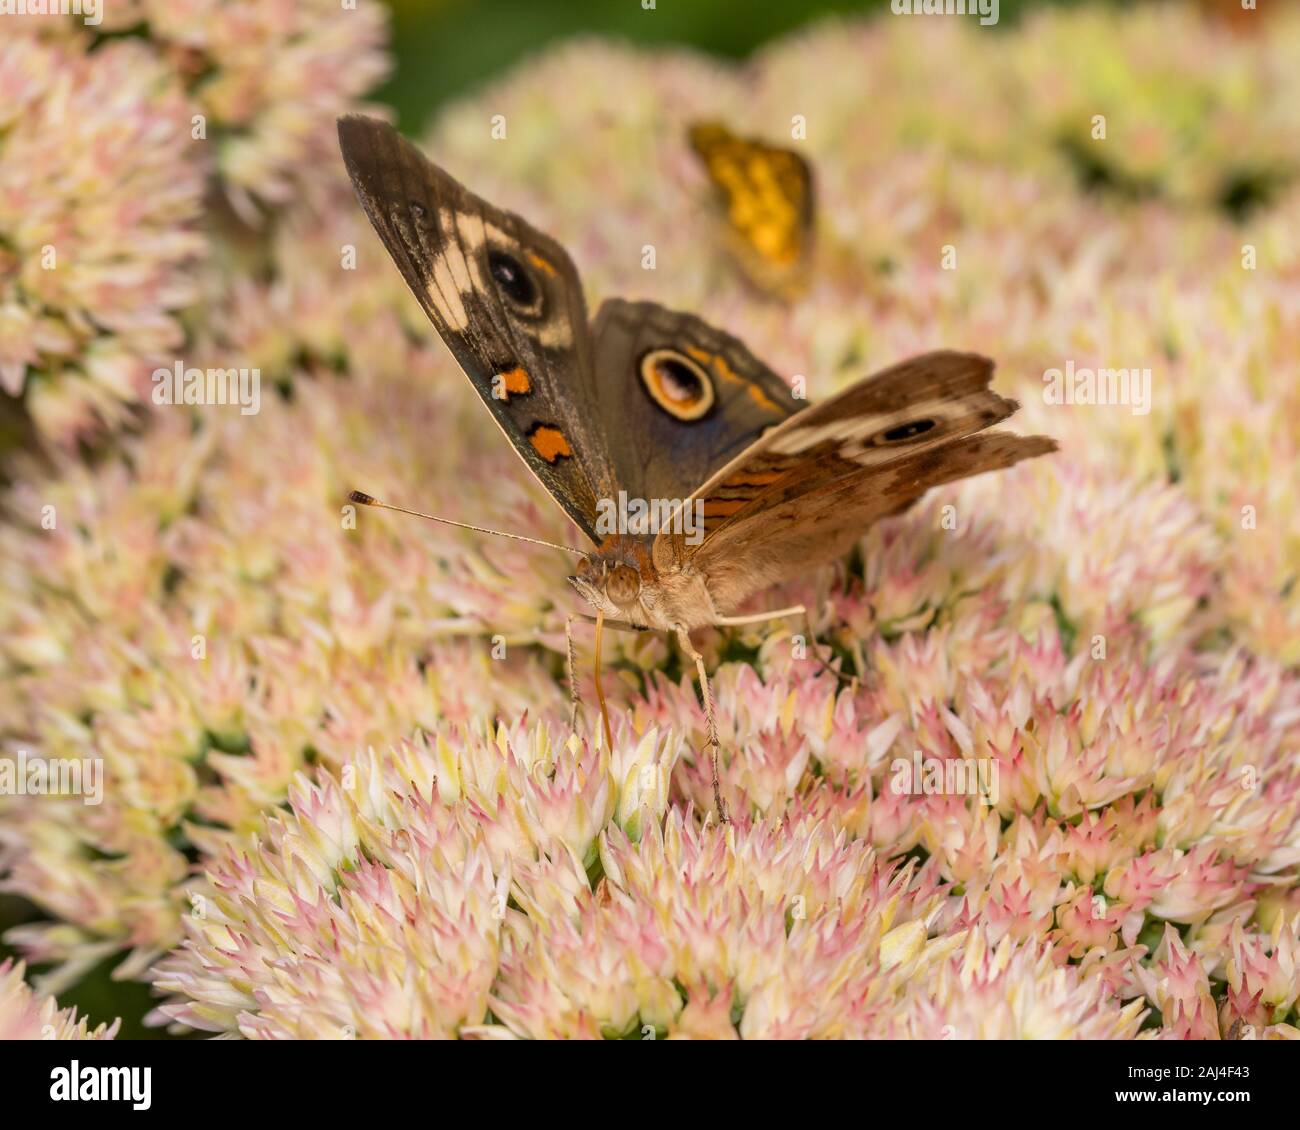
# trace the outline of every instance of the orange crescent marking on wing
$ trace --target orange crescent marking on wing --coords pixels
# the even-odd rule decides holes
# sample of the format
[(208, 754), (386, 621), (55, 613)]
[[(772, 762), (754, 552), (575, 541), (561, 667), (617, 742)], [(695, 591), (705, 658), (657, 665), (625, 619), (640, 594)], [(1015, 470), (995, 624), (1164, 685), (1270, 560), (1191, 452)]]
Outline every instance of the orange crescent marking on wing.
[(743, 379), (729, 366), (724, 357), (717, 355), (712, 358), (714, 369), (725, 379), (731, 382), (738, 382)]
[(686, 349), (687, 353), (702, 364), (710, 367), (720, 376), (724, 379), (731, 382), (738, 382), (742, 379), (730, 368), (722, 356), (710, 353), (702, 348), (691, 346)]
[(723, 517), (733, 514), (745, 506), (749, 500), (733, 500), (707, 499), (704, 504), (704, 514), (705, 518), (716, 517)]
[[(685, 351), (702, 364), (708, 364), (723, 379), (733, 383), (743, 381), (743, 378), (732, 369), (721, 355), (711, 354), (699, 347), (689, 346)], [(776, 413), (781, 413), (781, 407), (768, 397), (757, 384), (752, 382), (747, 384), (746, 392), (763, 409)]]
[(784, 471), (771, 471), (760, 473), (748, 473), (740, 472), (727, 478), (720, 486), (726, 488), (745, 485), (760, 486), (770, 485), (783, 477)]
[(757, 384), (751, 384), (746, 388), (748, 393), (756, 402), (760, 407), (773, 412), (780, 413), (781, 410), (779, 406), (767, 396)]

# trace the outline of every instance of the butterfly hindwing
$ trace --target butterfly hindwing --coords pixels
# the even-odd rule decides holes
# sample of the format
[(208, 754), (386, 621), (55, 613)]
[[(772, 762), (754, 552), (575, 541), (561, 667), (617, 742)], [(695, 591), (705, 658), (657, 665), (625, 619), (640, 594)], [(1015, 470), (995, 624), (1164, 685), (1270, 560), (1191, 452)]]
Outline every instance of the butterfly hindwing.
[(738, 340), (695, 317), (651, 303), (611, 299), (602, 304), (592, 328), (601, 426), (608, 439), (619, 486), (632, 496), (644, 499), (684, 499), (693, 489), (754, 442), (766, 430), (793, 416), (804, 404), (792, 397), (789, 386), (759, 360)]
[(598, 501), (615, 489), (606, 442), (589, 407), (594, 401), (594, 378), (586, 311), (579, 275), (563, 247), (516, 216), (487, 204), (430, 161), (386, 122), (351, 115), (339, 121), (340, 146), (358, 198), (389, 253), (442, 338), (521, 457), (566, 512), (595, 542)]

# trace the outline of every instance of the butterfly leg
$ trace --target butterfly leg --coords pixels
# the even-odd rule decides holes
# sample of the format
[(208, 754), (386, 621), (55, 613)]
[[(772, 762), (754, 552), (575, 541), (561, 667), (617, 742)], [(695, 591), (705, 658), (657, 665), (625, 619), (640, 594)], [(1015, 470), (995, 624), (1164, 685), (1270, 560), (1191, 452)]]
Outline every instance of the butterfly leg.
[(768, 621), (801, 614), (807, 615), (807, 610), (804, 605), (800, 604), (786, 608), (760, 613), (735, 617), (718, 617), (715, 622), (718, 626), (738, 626)]
[(801, 604), (768, 612), (736, 617), (718, 617), (715, 623), (719, 626), (738, 626), (778, 619), (788, 616), (803, 615), (807, 626), (808, 640), (812, 655), (822, 669), (834, 676), (843, 683), (851, 685), (856, 680), (834, 668), (819, 655), (818, 643), (814, 631), (810, 613), (805, 605)]
[(676, 633), (680, 645), (688, 656), (694, 661), (701, 689), (706, 721), (706, 739), (710, 754), (712, 770), (712, 784), (716, 809), (721, 823), (729, 822), (727, 810), (720, 791), (719, 768), (720, 743), (718, 737), (713, 701), (703, 656), (694, 647), (685, 628), (678, 625)]
[(836, 668), (831, 666), (829, 662), (822, 658), (819, 653), (818, 644), (810, 612), (805, 609), (805, 621), (807, 626), (808, 638), (813, 656), (824, 670), (834, 676), (845, 685), (856, 687), (858, 680), (858, 676), (848, 676)]

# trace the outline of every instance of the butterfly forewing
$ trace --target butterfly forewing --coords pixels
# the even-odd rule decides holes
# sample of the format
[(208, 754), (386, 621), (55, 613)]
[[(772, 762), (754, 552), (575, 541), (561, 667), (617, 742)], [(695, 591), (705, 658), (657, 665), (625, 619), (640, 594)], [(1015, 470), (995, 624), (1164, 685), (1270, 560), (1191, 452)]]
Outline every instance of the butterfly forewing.
[(561, 246), (518, 217), (487, 204), (429, 161), (385, 122), (353, 115), (339, 120), (340, 144), (357, 196), (383, 243), (442, 338), (522, 458), (565, 511), (595, 541), (598, 501), (616, 488), (604, 438), (587, 407), (594, 402), (594, 379), (585, 305), (577, 269)]
[(763, 588), (845, 555), (873, 523), (906, 510), (933, 487), (989, 471), (1005, 469), (1022, 460), (1055, 451), (1057, 445), (1047, 437), (987, 432), (954, 440), (938, 448), (913, 452), (887, 465), (772, 498), (767, 504), (722, 527), (690, 562), (707, 576), (709, 591), (720, 612), (732, 609)]
[(867, 378), (829, 400), (810, 407), (771, 430), (714, 475), (691, 498), (703, 502), (704, 538), (694, 550), (667, 533), (656, 540), (654, 559), (662, 566), (684, 561), (709, 576), (717, 600), (738, 599), (799, 569), (837, 556), (876, 520), (904, 509), (934, 485), (1004, 466), (1055, 449), (1049, 438), (976, 434), (1010, 416), (1018, 405), (989, 390), (993, 365), (978, 355), (944, 351), (919, 356)]

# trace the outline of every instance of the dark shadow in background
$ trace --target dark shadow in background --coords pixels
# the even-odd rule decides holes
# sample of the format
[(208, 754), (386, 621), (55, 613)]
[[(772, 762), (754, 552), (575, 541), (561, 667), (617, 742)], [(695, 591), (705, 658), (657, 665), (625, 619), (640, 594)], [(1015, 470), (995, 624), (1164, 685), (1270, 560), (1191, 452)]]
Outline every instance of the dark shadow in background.
[[(579, 35), (609, 35), (642, 45), (682, 45), (734, 60), (743, 59), (767, 41), (825, 17), (875, 14), (894, 19), (889, 0), (654, 0), (654, 10), (644, 9), (642, 0), (385, 0), (392, 12), (396, 73), (377, 95), (399, 111), (399, 126), (410, 135), (422, 133), (432, 112), (451, 98), (478, 89), (514, 64), (559, 40)], [(999, 22), (982, 30), (994, 36), (1034, 8), (1076, 6), (1082, 0), (999, 0)], [(940, 17), (966, 20), (978, 26), (978, 16)]]

